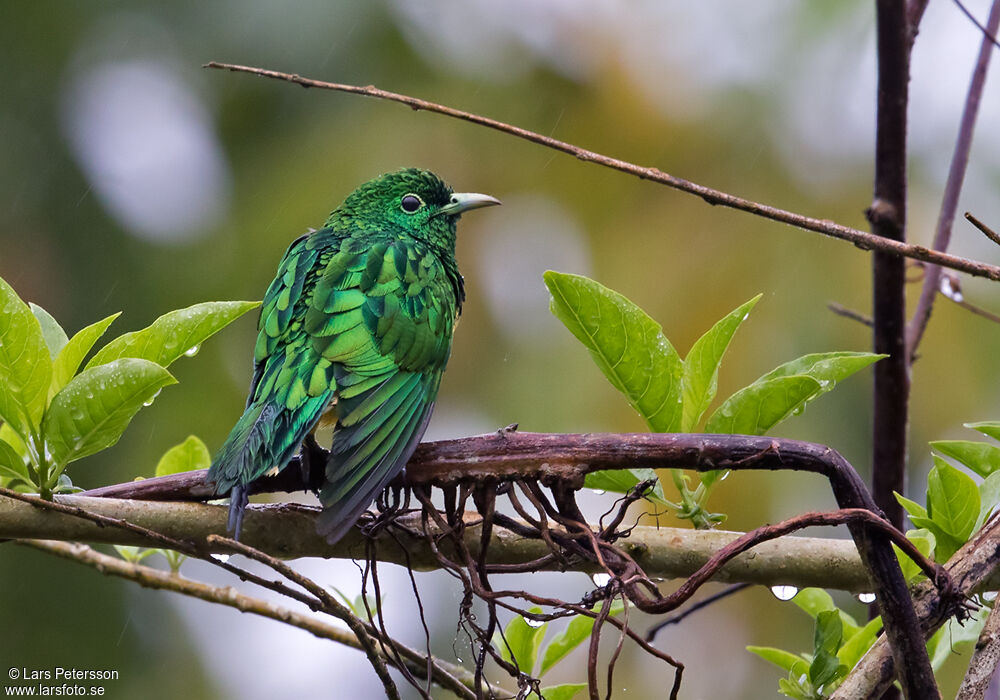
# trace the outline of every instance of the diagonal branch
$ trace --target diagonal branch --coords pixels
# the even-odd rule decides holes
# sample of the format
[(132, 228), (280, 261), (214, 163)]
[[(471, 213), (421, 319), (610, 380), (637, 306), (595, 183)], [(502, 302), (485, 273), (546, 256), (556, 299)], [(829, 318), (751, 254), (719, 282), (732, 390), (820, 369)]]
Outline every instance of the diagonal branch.
[[(172, 591), (187, 596), (233, 608), (240, 611), (278, 621), (306, 631), (321, 639), (325, 639), (362, 651), (362, 647), (353, 633), (324, 622), (318, 619), (255, 597), (243, 594), (230, 587), (214, 586), (100, 553), (83, 544), (40, 540), (18, 540), (18, 544), (49, 553), (93, 568), (103, 574), (123, 578), (147, 588)], [(431, 664), (425, 663), (418, 652), (407, 649), (411, 653), (405, 656), (404, 662), (408, 670), (419, 678), (426, 678), (430, 667), (431, 679), (440, 686), (453, 692), (458, 697), (474, 700), (472, 675), (465, 668), (434, 658)], [(392, 657), (384, 656), (387, 664), (398, 665)]]
[(289, 82), (308, 88), (319, 88), (362, 95), (404, 104), (415, 110), (433, 112), (490, 128), (573, 156), (582, 161), (597, 164), (700, 197), (709, 204), (728, 207), (799, 228), (847, 241), (864, 250), (877, 250), (893, 256), (907, 257), (939, 265), (1000, 282), (1000, 267), (893, 240), (885, 240), (876, 235), (827, 220), (802, 215), (733, 195), (674, 176), (656, 168), (641, 166), (589, 150), (503, 122), (413, 97), (380, 89), (373, 86), (360, 86), (319, 81), (293, 74), (259, 68), (212, 61), (204, 67), (246, 73)]
[[(934, 250), (945, 251), (949, 245), (959, 200), (970, 155), (976, 122), (994, 45), (990, 35), (995, 35), (1000, 27), (1000, 0), (994, 0), (991, 9), (970, 83), (960, 123), (959, 131), (945, 187), (933, 244)], [(938, 265), (929, 265), (926, 269), (923, 285), (916, 310), (907, 330), (907, 344), (909, 360), (912, 363), (933, 309), (933, 305), (940, 289), (942, 270)]]

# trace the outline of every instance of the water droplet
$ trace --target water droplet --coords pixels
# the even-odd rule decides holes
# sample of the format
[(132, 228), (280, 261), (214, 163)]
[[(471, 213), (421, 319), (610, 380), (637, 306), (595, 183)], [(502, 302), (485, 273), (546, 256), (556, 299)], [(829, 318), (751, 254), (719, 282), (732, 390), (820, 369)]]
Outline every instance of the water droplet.
[(142, 404), (145, 406), (151, 406), (154, 402), (155, 400), (162, 390), (162, 389), (158, 390), (157, 390), (155, 394)]
[(876, 595), (871, 592), (865, 592), (857, 595), (857, 599), (864, 604), (868, 604), (873, 603), (876, 599)]
[(611, 576), (607, 573), (595, 573), (591, 577), (596, 586), (602, 587), (605, 586), (609, 583)]
[(781, 585), (771, 586), (771, 592), (778, 600), (787, 601), (792, 599), (798, 592), (798, 588), (794, 586)]
[(184, 352), (184, 355), (188, 357), (193, 357), (198, 354), (200, 349), (200, 345), (195, 345), (190, 348)]
[(528, 626), (536, 629), (540, 627), (545, 624), (543, 621), (526, 618), (523, 618), (525, 622)]
[(605, 495), (607, 491), (600, 489), (592, 489), (592, 492), (597, 495)]

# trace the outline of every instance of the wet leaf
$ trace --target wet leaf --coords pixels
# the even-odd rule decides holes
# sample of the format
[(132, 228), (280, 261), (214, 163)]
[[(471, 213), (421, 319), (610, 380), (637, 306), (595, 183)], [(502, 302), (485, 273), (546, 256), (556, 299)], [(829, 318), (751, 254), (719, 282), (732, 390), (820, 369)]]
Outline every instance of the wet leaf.
[(95, 453), (116, 443), (134, 415), (163, 387), (176, 382), (169, 372), (151, 361), (130, 358), (124, 358), (86, 370), (71, 380), (54, 398), (46, 415), (43, 430), (56, 475), (69, 463)]
[(145, 329), (124, 334), (104, 346), (87, 364), (88, 369), (125, 357), (149, 360), (165, 368), (184, 354), (195, 350), (208, 338), (247, 312), (259, 306), (261, 302), (230, 301), (199, 303), (187, 308), (170, 312), (160, 317)]
[(763, 295), (758, 294), (719, 321), (707, 332), (695, 342), (684, 361), (683, 370), (683, 412), (681, 431), (688, 432), (695, 429), (701, 417), (716, 395), (718, 374), (721, 362), (734, 334)]
[(544, 272), (544, 279), (552, 297), (550, 307), (553, 313), (590, 352), (595, 362), (612, 384), (623, 393), (631, 406), (643, 417), (653, 432), (675, 432), (680, 429), (682, 416), (682, 397), (681, 380), (683, 364), (678, 354), (663, 334), (661, 326), (625, 297), (585, 277), (551, 271)]

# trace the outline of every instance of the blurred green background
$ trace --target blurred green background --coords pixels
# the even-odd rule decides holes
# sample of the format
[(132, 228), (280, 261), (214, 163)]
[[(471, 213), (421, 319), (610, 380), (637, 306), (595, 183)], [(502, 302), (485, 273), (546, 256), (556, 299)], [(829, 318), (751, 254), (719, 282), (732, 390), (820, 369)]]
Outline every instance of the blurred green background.
[[(489, 431), (514, 422), (533, 431), (640, 431), (644, 426), (550, 313), (540, 273), (549, 268), (589, 275), (636, 301), (659, 321), (681, 354), (712, 322), (760, 291), (765, 296), (736, 338), (718, 382), (723, 397), (785, 360), (812, 351), (868, 349), (868, 329), (825, 310), (829, 300), (866, 312), (870, 305), (870, 257), (846, 244), (744, 215), (484, 129), (377, 101), (199, 68), (209, 60), (251, 64), (333, 81), (373, 84), (486, 115), (753, 199), (864, 229), (871, 188), (874, 98), (872, 3), (855, 0), (720, 2), (578, 0), (305, 2), (42, 2), (0, 5), (0, 276), (55, 315), (70, 332), (111, 313), (124, 310), (112, 331), (142, 328), (161, 313), (203, 300), (260, 298), (287, 243), (323, 218), (356, 184), (402, 165), (433, 169), (458, 189), (495, 194), (506, 206), (462, 221), (458, 254), (470, 296), (428, 437), (454, 437)], [(119, 669), (106, 691), (113, 698), (378, 697), (380, 687), (360, 655), (274, 624), (132, 586), (9, 544), (0, 547), (0, 665), (48, 668), (54, 665)], [(176, 365), (179, 382), (139, 415), (118, 446), (69, 470), (85, 488), (150, 475), (160, 454), (194, 431), (216, 450), (242, 409), (255, 327), (249, 316), (207, 343), (197, 358)], [(992, 376), (1000, 329), (940, 299), (914, 371), (910, 494), (921, 500), (931, 439), (972, 436), (960, 424), (1000, 417)], [(742, 649), (748, 643), (808, 648), (812, 621), (762, 588), (744, 593), (659, 636), (658, 644), (688, 665), (682, 697), (772, 697), (778, 673)], [(931, 3), (916, 44), (911, 89), (911, 240), (929, 243), (979, 34), (950, 3)], [(824, 482), (804, 475), (734, 474), (718, 491), (711, 505), (730, 514), (727, 527), (742, 529), (834, 503)], [(868, 475), (870, 372), (852, 379), (780, 429), (781, 435), (831, 444)], [(1000, 221), (1000, 134), (980, 127), (961, 206), (995, 227)], [(469, 652), (453, 631), (459, 591), (442, 574), (419, 574), (439, 654), (453, 659)], [(616, 673), (617, 697), (660, 696), (669, 671), (629, 651)], [(422, 643), (405, 575), (386, 566), (387, 612), (400, 637)], [(360, 587), (358, 571), (350, 562), (304, 561), (300, 569), (353, 594)], [(1000, 252), (964, 222), (957, 225), (952, 252), (998, 263)], [(592, 585), (583, 574), (546, 574), (521, 583), (570, 597)], [(966, 299), (997, 310), (995, 286), (966, 280)], [(997, 124), (1000, 99), (994, 81), (987, 88), (979, 124)], [(583, 657), (573, 656), (546, 681), (584, 680)], [(185, 575), (226, 582), (208, 567), (187, 563)], [(966, 3), (983, 17), (988, 2)]]

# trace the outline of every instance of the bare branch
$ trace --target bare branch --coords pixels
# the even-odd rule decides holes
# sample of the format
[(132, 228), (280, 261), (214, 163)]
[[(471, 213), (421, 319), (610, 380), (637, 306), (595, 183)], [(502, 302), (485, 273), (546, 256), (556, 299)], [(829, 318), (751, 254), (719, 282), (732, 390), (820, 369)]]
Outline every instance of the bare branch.
[(970, 221), (975, 226), (991, 240), (999, 245), (1000, 245), (1000, 235), (969, 212), (964, 213), (966, 219)]
[[(968, 90), (955, 146), (945, 187), (933, 244), (934, 250), (945, 251), (949, 245), (958, 204), (970, 155), (976, 122), (994, 45), (992, 37), (1000, 27), (1000, 0), (994, 0), (991, 9)], [(941, 281), (942, 269), (936, 265), (928, 265), (926, 271), (924, 281), (917, 307), (907, 329), (907, 345), (911, 364), (929, 320)], [(987, 230), (980, 227), (988, 236)]]
[(674, 176), (652, 167), (645, 167), (597, 153), (541, 134), (475, 114), (370, 86), (360, 86), (319, 81), (293, 74), (253, 67), (215, 62), (210, 62), (204, 67), (248, 73), (263, 77), (286, 81), (308, 88), (320, 88), (368, 96), (404, 104), (415, 110), (433, 112), (490, 128), (573, 156), (582, 161), (597, 164), (700, 197), (709, 204), (729, 207), (792, 226), (847, 241), (864, 250), (878, 250), (890, 255), (905, 257), (933, 263), (1000, 282), (1000, 267), (931, 250), (923, 246), (882, 239), (870, 233), (838, 224), (829, 220), (805, 216), (736, 196)]
[(862, 313), (844, 306), (836, 302), (828, 302), (827, 306), (829, 310), (837, 315), (856, 321), (866, 326), (870, 327), (874, 324), (871, 317)]
[[(100, 553), (83, 544), (40, 540), (18, 540), (18, 544), (40, 550), (93, 568), (103, 574), (124, 578), (147, 588), (170, 591), (284, 623), (304, 630), (319, 638), (329, 640), (359, 650), (363, 649), (353, 633), (326, 623), (321, 620), (269, 602), (243, 594), (230, 587), (214, 586)], [(472, 676), (466, 669), (439, 659), (432, 659), (430, 666), (432, 680), (440, 686), (453, 692), (459, 697), (475, 700), (472, 691)], [(418, 658), (404, 658), (407, 669), (417, 677), (427, 677), (428, 664), (424, 663), (417, 652), (410, 653)], [(392, 658), (384, 657), (387, 663), (397, 665)]]

